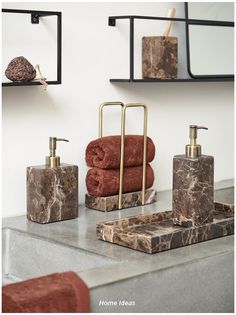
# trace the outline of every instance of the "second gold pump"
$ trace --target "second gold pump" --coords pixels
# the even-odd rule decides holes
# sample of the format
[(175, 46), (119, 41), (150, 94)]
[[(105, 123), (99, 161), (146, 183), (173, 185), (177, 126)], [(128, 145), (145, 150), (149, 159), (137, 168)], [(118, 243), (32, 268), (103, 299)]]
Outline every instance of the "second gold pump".
[(57, 144), (58, 141), (62, 141), (69, 142), (69, 140), (61, 138), (51, 137), (49, 138), (49, 142), (50, 156), (46, 156), (46, 165), (50, 167), (55, 167), (60, 166), (60, 157), (58, 156), (56, 156), (56, 152)]

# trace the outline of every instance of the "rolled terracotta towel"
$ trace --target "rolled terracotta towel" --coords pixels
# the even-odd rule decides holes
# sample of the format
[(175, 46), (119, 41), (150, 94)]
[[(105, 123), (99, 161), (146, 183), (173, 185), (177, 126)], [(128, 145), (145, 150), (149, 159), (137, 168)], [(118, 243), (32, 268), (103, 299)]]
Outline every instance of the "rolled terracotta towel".
[[(97, 168), (93, 168), (88, 171), (86, 178), (86, 183), (88, 194), (99, 197), (104, 196), (117, 195), (119, 191), (119, 169), (115, 169), (107, 170)], [(123, 193), (138, 191), (142, 189), (142, 165), (137, 167), (133, 167), (125, 168), (124, 170)], [(146, 174), (146, 188), (150, 188), (153, 184), (154, 180), (154, 173), (152, 167), (149, 165), (147, 165)]]
[(66, 272), (64, 273), (57, 273), (42, 277), (28, 280), (4, 286), (2, 289), (2, 312), (5, 313), (69, 313), (90, 312), (89, 291), (85, 283), (73, 272)]
[[(89, 143), (86, 149), (86, 162), (89, 167), (96, 167), (106, 169), (119, 168), (120, 164), (120, 144), (121, 136), (108, 136), (100, 138)], [(125, 135), (125, 150), (124, 167), (141, 166), (143, 161), (143, 136), (137, 135)], [(155, 146), (152, 140), (148, 136), (147, 141), (147, 163), (149, 163), (154, 159), (155, 153)]]

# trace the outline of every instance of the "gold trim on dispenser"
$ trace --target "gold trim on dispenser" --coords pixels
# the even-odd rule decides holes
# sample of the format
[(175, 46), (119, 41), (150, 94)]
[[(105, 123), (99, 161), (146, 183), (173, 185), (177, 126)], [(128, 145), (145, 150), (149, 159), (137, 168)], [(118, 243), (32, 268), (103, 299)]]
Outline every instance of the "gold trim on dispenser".
[(147, 108), (145, 104), (141, 103), (131, 103), (125, 104), (119, 101), (115, 101), (111, 102), (105, 102), (100, 105), (99, 110), (99, 137), (101, 138), (103, 135), (103, 108), (106, 106), (114, 106), (121, 105), (121, 134), (120, 165), (120, 174), (119, 185), (118, 208), (122, 210), (122, 202), (123, 186), (124, 170), (125, 142), (125, 138), (126, 116), (126, 112), (127, 108), (134, 107), (144, 107), (144, 114), (143, 135), (144, 139), (143, 148), (143, 160), (142, 183), (142, 205), (146, 204), (145, 203), (146, 172), (147, 150)]
[(198, 130), (201, 129), (208, 130), (208, 128), (203, 126), (191, 125), (189, 127), (189, 132), (190, 144), (186, 145), (185, 148), (185, 154), (187, 157), (196, 158), (200, 156), (201, 156), (201, 145), (197, 144), (197, 142)]
[(50, 137), (49, 140), (49, 144), (50, 156), (46, 156), (46, 166), (48, 166), (52, 168), (60, 166), (60, 157), (58, 156), (56, 156), (57, 141), (62, 141), (69, 142), (69, 140), (61, 138), (54, 137)]

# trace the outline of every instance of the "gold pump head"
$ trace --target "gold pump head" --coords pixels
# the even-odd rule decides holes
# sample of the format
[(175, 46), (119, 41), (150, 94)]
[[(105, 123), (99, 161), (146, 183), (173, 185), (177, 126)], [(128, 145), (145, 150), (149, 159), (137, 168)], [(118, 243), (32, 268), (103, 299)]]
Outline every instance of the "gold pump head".
[(197, 144), (197, 133), (198, 129), (203, 129), (208, 130), (208, 128), (206, 127), (194, 125), (190, 125), (189, 128), (189, 130), (190, 144), (186, 145), (185, 149), (185, 153), (187, 157), (195, 158), (201, 156), (201, 145)]
[(55, 167), (60, 166), (60, 157), (58, 156), (56, 156), (57, 141), (62, 141), (69, 142), (69, 140), (61, 138), (54, 137), (50, 137), (49, 140), (49, 142), (50, 156), (46, 156), (46, 166), (48, 166), (52, 168)]

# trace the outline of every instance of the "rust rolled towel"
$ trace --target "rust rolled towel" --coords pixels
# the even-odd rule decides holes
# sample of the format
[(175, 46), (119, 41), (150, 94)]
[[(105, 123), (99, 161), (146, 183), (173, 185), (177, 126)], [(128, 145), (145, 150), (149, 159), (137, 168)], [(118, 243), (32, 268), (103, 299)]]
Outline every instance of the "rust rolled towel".
[[(109, 136), (100, 138), (89, 143), (86, 149), (86, 162), (89, 167), (96, 167), (104, 169), (108, 169), (119, 168), (120, 164), (120, 136)], [(143, 136), (137, 135), (125, 135), (125, 154), (124, 165), (125, 167), (138, 166), (142, 166), (143, 156)], [(155, 146), (152, 140), (148, 136), (147, 141), (147, 163), (149, 163), (154, 159), (155, 153)]]
[[(119, 191), (119, 169), (114, 169), (108, 170), (96, 168), (93, 168), (88, 171), (86, 178), (86, 182), (87, 190), (89, 194), (94, 196), (101, 197), (113, 195), (117, 195)], [(133, 167), (125, 168), (124, 170), (123, 193), (138, 191), (142, 189), (142, 166)], [(153, 184), (154, 180), (154, 173), (152, 167), (149, 165), (147, 165), (146, 174), (146, 188), (150, 188)]]
[(67, 272), (63, 273), (57, 273), (42, 277), (28, 280), (4, 286), (2, 289), (2, 312), (5, 313), (69, 313), (90, 312), (89, 299), (89, 290), (85, 283), (73, 272)]

